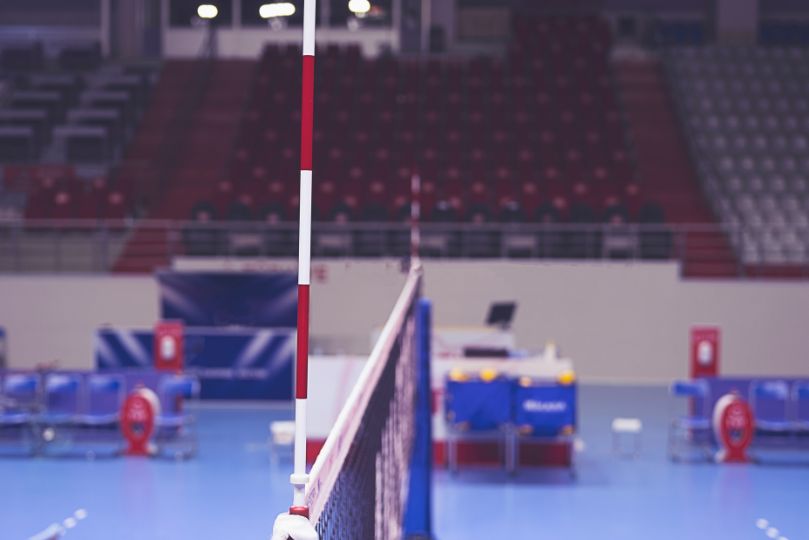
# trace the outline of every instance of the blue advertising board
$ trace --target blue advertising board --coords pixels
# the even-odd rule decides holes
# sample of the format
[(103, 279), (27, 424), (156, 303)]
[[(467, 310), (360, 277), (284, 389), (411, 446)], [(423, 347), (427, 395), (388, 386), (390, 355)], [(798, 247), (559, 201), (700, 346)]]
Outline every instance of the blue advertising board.
[[(289, 329), (256, 329), (186, 328), (184, 335), (185, 345), (185, 372), (200, 378), (202, 399), (268, 400), (291, 400), (294, 373), (295, 333)], [(95, 362), (97, 370), (152, 369), (154, 332), (150, 330), (104, 328), (97, 331), (95, 338)]]
[(240, 272), (236, 273), (216, 272), (182, 272), (166, 271), (157, 273), (162, 320), (180, 320), (188, 327), (241, 326), (271, 328), (296, 328), (297, 304), (297, 275), (291, 272), (258, 273)]

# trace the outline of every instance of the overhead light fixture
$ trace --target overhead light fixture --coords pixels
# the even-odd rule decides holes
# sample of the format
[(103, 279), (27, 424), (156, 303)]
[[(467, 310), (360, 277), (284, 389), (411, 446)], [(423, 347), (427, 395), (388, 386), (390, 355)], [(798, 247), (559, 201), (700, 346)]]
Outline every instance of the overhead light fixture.
[(210, 20), (215, 18), (218, 14), (218, 7), (212, 4), (200, 4), (197, 9), (197, 15), (202, 19)]
[(348, 5), (349, 10), (356, 15), (364, 15), (368, 13), (371, 9), (371, 5), (369, 0), (349, 0)]
[(278, 2), (274, 3), (270, 3), (259, 6), (259, 15), (264, 19), (269, 19), (277, 17), (288, 17), (294, 15), (296, 11), (296, 8), (294, 4), (290, 2)]

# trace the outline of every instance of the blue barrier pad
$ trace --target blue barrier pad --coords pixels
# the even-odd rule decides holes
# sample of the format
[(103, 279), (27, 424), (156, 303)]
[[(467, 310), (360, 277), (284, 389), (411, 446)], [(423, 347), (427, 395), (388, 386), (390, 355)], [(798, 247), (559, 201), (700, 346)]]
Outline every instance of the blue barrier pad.
[(447, 380), (445, 388), (445, 403), (446, 417), (449, 424), (473, 431), (494, 430), (511, 422), (511, 403), (512, 383), (510, 379), (504, 378), (497, 378), (487, 382), (480, 379), (472, 379), (464, 381)]
[(514, 383), (514, 424), (522, 432), (526, 432), (532, 435), (553, 437), (565, 434), (570, 434), (574, 431), (576, 423), (576, 386), (521, 380)]

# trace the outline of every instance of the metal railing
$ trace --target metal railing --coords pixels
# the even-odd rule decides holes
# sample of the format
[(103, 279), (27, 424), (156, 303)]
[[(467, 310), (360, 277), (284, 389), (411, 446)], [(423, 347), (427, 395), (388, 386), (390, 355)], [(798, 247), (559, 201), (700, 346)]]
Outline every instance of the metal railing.
[[(801, 253), (783, 253), (773, 257), (764, 245), (755, 260), (770, 261), (766, 264), (746, 264), (740, 260), (734, 247), (740, 245), (743, 231), (713, 224), (678, 225), (612, 224), (511, 224), (425, 223), (420, 226), (420, 254), (429, 258), (492, 258), (573, 260), (680, 261), (685, 275), (809, 277), (809, 257)], [(122, 268), (122, 260), (148, 270), (169, 265), (175, 257), (295, 257), (298, 247), (297, 223), (224, 222), (54, 220), (0, 220), (0, 272), (105, 272)], [(410, 226), (406, 223), (330, 223), (313, 224), (312, 250), (315, 257), (329, 258), (352, 257), (406, 257), (410, 252)]]

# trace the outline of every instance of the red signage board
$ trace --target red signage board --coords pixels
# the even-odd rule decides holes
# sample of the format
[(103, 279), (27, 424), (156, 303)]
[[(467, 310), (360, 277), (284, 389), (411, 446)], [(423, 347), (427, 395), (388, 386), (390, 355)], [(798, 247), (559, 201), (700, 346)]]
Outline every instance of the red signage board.
[(154, 343), (153, 347), (154, 365), (155, 369), (163, 371), (180, 372), (183, 370), (184, 360), (184, 338), (183, 340), (184, 328), (183, 323), (178, 321), (163, 321), (156, 325), (154, 331)]
[(715, 377), (719, 375), (720, 355), (720, 332), (719, 328), (713, 327), (696, 327), (691, 329), (690, 358), (690, 374), (692, 378), (711, 377)]
[(746, 463), (750, 461), (747, 451), (753, 439), (755, 422), (752, 412), (748, 404), (739, 395), (731, 393), (725, 395), (718, 400), (715, 406), (713, 416), (713, 428), (716, 439), (720, 445), (720, 449), (716, 457), (717, 461), (723, 463)]

